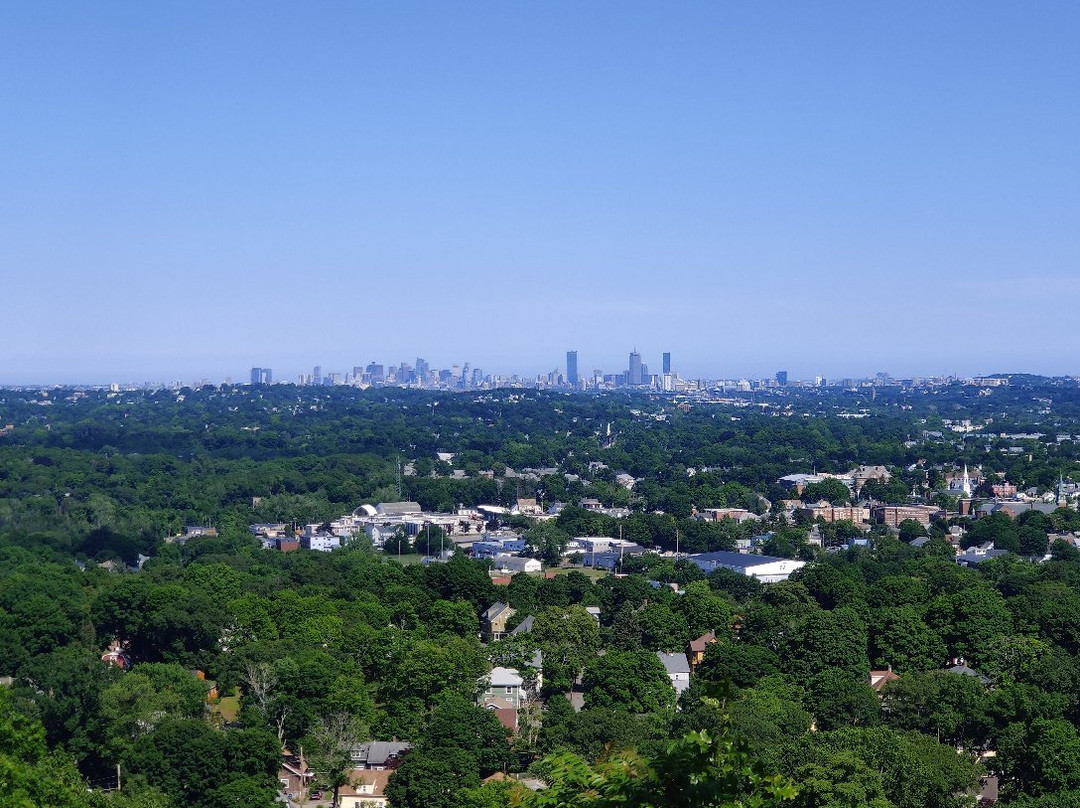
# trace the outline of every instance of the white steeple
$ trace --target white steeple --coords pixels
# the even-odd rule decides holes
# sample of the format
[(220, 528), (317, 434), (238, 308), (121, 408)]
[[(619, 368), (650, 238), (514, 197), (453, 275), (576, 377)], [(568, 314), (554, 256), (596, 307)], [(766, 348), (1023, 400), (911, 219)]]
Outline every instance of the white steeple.
[(968, 471), (967, 465), (965, 462), (962, 483), (962, 490), (965, 498), (970, 498), (971, 494), (971, 483)]

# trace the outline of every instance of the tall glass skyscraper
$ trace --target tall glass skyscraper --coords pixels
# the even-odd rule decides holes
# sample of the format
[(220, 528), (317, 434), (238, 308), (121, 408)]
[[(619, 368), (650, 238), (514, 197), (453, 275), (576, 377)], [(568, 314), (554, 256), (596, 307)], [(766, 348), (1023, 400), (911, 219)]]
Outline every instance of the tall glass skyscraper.
[(635, 350), (629, 354), (629, 364), (627, 382), (630, 385), (643, 385), (643, 374), (640, 354)]
[(567, 351), (566, 356), (566, 374), (567, 382), (570, 386), (577, 387), (579, 379), (578, 374), (577, 351)]

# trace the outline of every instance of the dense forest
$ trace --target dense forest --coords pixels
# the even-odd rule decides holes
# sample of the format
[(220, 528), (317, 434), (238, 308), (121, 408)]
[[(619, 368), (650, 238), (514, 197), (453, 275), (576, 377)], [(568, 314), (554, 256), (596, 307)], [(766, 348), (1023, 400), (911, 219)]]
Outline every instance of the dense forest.
[[(386, 788), (392, 808), (590, 805), (792, 805), (800, 808), (970, 806), (986, 774), (1000, 778), (1002, 804), (1043, 808), (1080, 804), (1080, 636), (1072, 616), (1080, 609), (1080, 552), (1046, 536), (1080, 528), (1074, 508), (1029, 516), (938, 520), (926, 531), (872, 529), (873, 546), (820, 548), (806, 542), (811, 525), (789, 520), (775, 504), (788, 495), (776, 481), (791, 472), (843, 471), (861, 463), (887, 466), (893, 479), (873, 492), (886, 501), (944, 502), (946, 475), (966, 464), (1038, 496), (1080, 476), (1080, 391), (1070, 382), (1019, 378), (1000, 388), (777, 389), (705, 403), (645, 395), (570, 395), (516, 390), (466, 394), (274, 386), (114, 392), (64, 389), (0, 390), (0, 674), (0, 806), (270, 806), (278, 799), (282, 747), (303, 750), (329, 794), (346, 782), (352, 746), (369, 739), (406, 739), (413, 745)], [(617, 577), (565, 568), (553, 577), (521, 575), (495, 584), (485, 563), (456, 554), (445, 564), (402, 563), (360, 541), (332, 553), (264, 551), (248, 523), (327, 521), (366, 503), (408, 499), (440, 512), (477, 504), (512, 505), (520, 496), (568, 504), (552, 522), (509, 519), (550, 564), (568, 536), (622, 535), (656, 551), (729, 549), (752, 533), (770, 533), (765, 551), (812, 561), (785, 582), (766, 585), (726, 569), (706, 575), (688, 561), (646, 553)], [(477, 702), (478, 682), (496, 664), (523, 671), (533, 694), (514, 735)], [(678, 701), (656, 652), (678, 652), (709, 631), (716, 636)], [(944, 534), (952, 526), (1016, 550), (968, 570), (956, 564)], [(532, 616), (532, 630), (483, 644), (480, 617), (497, 600), (513, 607), (515, 625)], [(697, 521), (696, 510), (738, 506), (761, 516), (753, 525)], [(213, 525), (218, 533), (179, 545), (162, 541), (189, 525)], [(620, 520), (575, 506), (585, 496), (631, 512)], [(549, 785), (536, 793), (497, 773), (528, 775)], [(897, 677), (877, 691), (868, 683), (871, 669), (890, 669)], [(128, 665), (104, 665), (101, 655), (118, 641)], [(959, 658), (978, 676), (946, 671)], [(845, 527), (817, 525), (829, 540)]]

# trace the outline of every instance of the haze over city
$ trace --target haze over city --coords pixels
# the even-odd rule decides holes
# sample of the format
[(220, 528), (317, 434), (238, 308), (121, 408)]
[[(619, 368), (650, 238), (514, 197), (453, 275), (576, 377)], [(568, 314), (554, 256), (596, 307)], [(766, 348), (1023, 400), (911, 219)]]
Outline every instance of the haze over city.
[(269, 365), (286, 381), (318, 364), (330, 370), (427, 358), (434, 368), (468, 361), (490, 373), (538, 374), (564, 367), (565, 350), (578, 349), (582, 371), (622, 372), (635, 347), (654, 370), (669, 350), (683, 378), (766, 378), (783, 367), (795, 378), (1015, 373), (1075, 374), (1080, 363), (1074, 332), (1080, 238), (1080, 53), (1080, 7), (1073, 3), (761, 6), (756, 4), (405, 4), (4, 5), (0, 14), (7, 41), (0, 54), (4, 104), (0, 276), (6, 318), (0, 384), (91, 383), (202, 378), (245, 380), (250, 366)]

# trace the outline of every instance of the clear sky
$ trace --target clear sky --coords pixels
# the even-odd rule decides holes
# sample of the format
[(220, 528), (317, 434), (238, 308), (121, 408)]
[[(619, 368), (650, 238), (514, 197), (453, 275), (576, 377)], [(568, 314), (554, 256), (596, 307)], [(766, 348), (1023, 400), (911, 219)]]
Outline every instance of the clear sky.
[(578, 349), (580, 371), (623, 369), (634, 346), (655, 371), (666, 349), (683, 377), (765, 376), (786, 367), (793, 378), (993, 372), (1080, 373), (1077, 307), (1080, 290), (1080, 3), (521, 2), (11, 2), (0, 4), (0, 384), (245, 378), (251, 365), (269, 366), (286, 381), (317, 363), (326, 371), (426, 357), (433, 367), (467, 361), (490, 372), (538, 372), (564, 366), (566, 349)]

